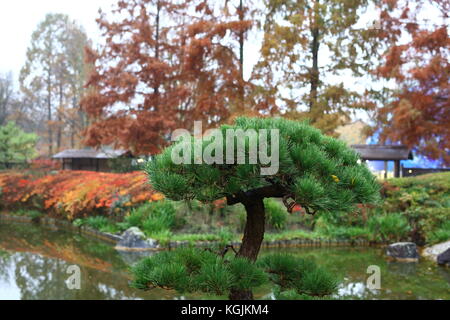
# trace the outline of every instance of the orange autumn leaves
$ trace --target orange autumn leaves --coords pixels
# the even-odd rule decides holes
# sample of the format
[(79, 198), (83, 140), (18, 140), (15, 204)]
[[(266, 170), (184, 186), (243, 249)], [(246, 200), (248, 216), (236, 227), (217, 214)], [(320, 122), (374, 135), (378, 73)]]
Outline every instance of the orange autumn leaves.
[(145, 173), (137, 172), (122, 174), (105, 173), (78, 171), (61, 171), (56, 174), (50, 174), (39, 178), (16, 172), (8, 172), (0, 173), (0, 209), (12, 210), (24, 208), (44, 210), (52, 215), (59, 215), (71, 220), (85, 215), (100, 214), (113, 214), (115, 209), (125, 209), (136, 206), (145, 202), (162, 200), (163, 196), (153, 191), (148, 183)]
[[(383, 99), (384, 105), (378, 110), (376, 115), (377, 125), (373, 128), (372, 133), (379, 131), (379, 143), (401, 143), (413, 148), (418, 153), (430, 159), (437, 160), (444, 166), (450, 165), (450, 84), (449, 80), (450, 70), (450, 35), (448, 31), (448, 15), (450, 4), (448, 0), (419, 0), (413, 7), (409, 1), (385, 0), (380, 2), (381, 11), (379, 36), (381, 41), (389, 45), (380, 66), (376, 69), (376, 73), (379, 78), (397, 82), (396, 87), (390, 99)], [(426, 9), (434, 18), (427, 22), (422, 17)]]
[(245, 92), (253, 87), (242, 78), (242, 58), (236, 53), (244, 46), (243, 41), (252, 26), (250, 3), (243, 3), (242, 13), (232, 9), (233, 3), (201, 0), (185, 1), (134, 0), (120, 0), (108, 14), (101, 14), (97, 20), (105, 43), (94, 50), (86, 47), (87, 62), (92, 66), (87, 79), (87, 92), (80, 101), (81, 108), (90, 118), (90, 124), (85, 133), (85, 143), (91, 146), (114, 144), (137, 154), (156, 154), (167, 144), (166, 136), (175, 129), (190, 127), (194, 120), (202, 120), (211, 128), (225, 121), (235, 111), (243, 109)]
[(78, 247), (71, 242), (63, 243), (54, 243), (46, 240), (45, 239), (41, 245), (27, 239), (21, 238), (11, 235), (7, 235), (6, 239), (0, 244), (0, 248), (6, 250), (17, 252), (24, 252), (38, 254), (45, 257), (63, 260), (69, 263), (76, 264), (80, 266), (98, 270), (104, 272), (112, 272), (114, 268), (111, 263), (102, 260), (96, 257), (91, 256), (85, 253)]

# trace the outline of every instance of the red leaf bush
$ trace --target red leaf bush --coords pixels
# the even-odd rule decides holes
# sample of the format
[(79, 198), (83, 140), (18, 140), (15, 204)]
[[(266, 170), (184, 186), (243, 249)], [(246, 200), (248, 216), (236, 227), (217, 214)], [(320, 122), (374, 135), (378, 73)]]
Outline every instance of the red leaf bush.
[(149, 201), (158, 201), (164, 197), (156, 192), (149, 186), (146, 174), (142, 172), (135, 172), (123, 174), (104, 173), (83, 171), (62, 171), (42, 177), (38, 177), (22, 173), (8, 171), (10, 172), (0, 172), (0, 209), (6, 210), (23, 209), (36, 209), (44, 211), (53, 216), (61, 216), (70, 220), (88, 215), (103, 214), (111, 215), (119, 212), (126, 212), (128, 208), (134, 207)]

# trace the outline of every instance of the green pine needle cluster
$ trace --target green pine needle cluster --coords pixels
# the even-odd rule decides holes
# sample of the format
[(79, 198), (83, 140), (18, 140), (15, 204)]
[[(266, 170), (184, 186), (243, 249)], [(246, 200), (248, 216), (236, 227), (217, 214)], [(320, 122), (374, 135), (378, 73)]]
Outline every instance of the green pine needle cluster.
[[(270, 185), (280, 186), (299, 204), (316, 212), (325, 211), (349, 211), (356, 203), (377, 203), (379, 195), (379, 185), (365, 164), (361, 163), (358, 154), (343, 142), (324, 135), (317, 129), (304, 122), (299, 122), (278, 118), (252, 118), (242, 117), (237, 119), (233, 126), (223, 125), (220, 129), (224, 136), (227, 129), (241, 129), (245, 131), (249, 129), (278, 129), (280, 134), (279, 145), (279, 172), (271, 176), (261, 176), (261, 168), (268, 167), (260, 163), (250, 165), (248, 158), (250, 148), (256, 144), (255, 138), (247, 137), (245, 144), (246, 163), (237, 165), (237, 158), (234, 164), (180, 164), (174, 164), (171, 157), (173, 148), (183, 142), (179, 142), (169, 147), (161, 154), (147, 164), (146, 169), (153, 187), (173, 200), (197, 199), (201, 201), (213, 201), (231, 195)], [(193, 138), (186, 143), (192, 143), (192, 151), (195, 143), (201, 143), (204, 150), (214, 144), (215, 136), (202, 142)], [(269, 134), (268, 147), (272, 149), (272, 142)], [(222, 142), (225, 150), (227, 141), (225, 137)], [(190, 156), (194, 162), (194, 151)], [(237, 142), (233, 145), (237, 149)]]
[(267, 281), (267, 276), (262, 270), (246, 259), (240, 258), (229, 258), (225, 259), (215, 253), (210, 251), (190, 248), (185, 248), (167, 252), (163, 252), (147, 258), (140, 261), (131, 269), (134, 276), (133, 287), (145, 290), (157, 287), (167, 289), (172, 289), (182, 293), (201, 292), (221, 296), (229, 294), (230, 290), (234, 288), (245, 290), (250, 290), (259, 286)]
[(273, 254), (262, 258), (257, 264), (268, 273), (271, 281), (277, 285), (275, 292), (275, 296), (279, 299), (289, 299), (289, 297), (297, 299), (304, 299), (305, 296), (314, 297), (323, 297), (331, 295), (336, 291), (338, 283), (336, 278), (331, 274), (322, 268), (318, 266), (312, 261), (285, 254)]
[(160, 288), (174, 290), (180, 293), (188, 293), (201, 292), (219, 296), (228, 295), (232, 289), (243, 290), (251, 290), (269, 282), (269, 281), (276, 285), (275, 296), (284, 299), (288, 296), (304, 299), (308, 297), (323, 297), (331, 295), (337, 289), (337, 282), (334, 276), (316, 265), (311, 261), (283, 254), (275, 254), (266, 256), (255, 264), (243, 258), (229, 257), (224, 258), (211, 251), (189, 248), (185, 248), (167, 252), (162, 252), (142, 260), (132, 267), (134, 278), (132, 286), (138, 289), (147, 290), (154, 288)]

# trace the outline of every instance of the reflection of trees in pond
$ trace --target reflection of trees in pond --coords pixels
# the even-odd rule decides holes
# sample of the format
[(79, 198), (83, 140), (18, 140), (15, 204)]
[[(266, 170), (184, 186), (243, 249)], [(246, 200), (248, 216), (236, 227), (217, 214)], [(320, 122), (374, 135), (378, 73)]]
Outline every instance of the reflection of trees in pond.
[[(410, 263), (388, 262), (381, 248), (345, 248), (331, 247), (329, 248), (317, 248), (283, 249), (283, 251), (306, 258), (312, 258), (316, 263), (341, 276), (342, 281), (339, 287), (339, 298), (377, 299), (450, 299), (450, 270), (438, 270), (435, 264), (424, 260), (419, 263)], [(379, 266), (381, 271), (381, 290), (369, 290), (366, 285), (368, 277), (372, 274), (367, 273), (367, 268), (372, 265)]]
[[(368, 267), (372, 265), (378, 265), (383, 271), (386, 266), (386, 262), (377, 248), (364, 248), (330, 247), (312, 248), (307, 248), (283, 249), (283, 251), (306, 259), (310, 259), (316, 262), (317, 264), (334, 273), (337, 277), (343, 281), (344, 277), (351, 277), (353, 281), (358, 282), (365, 283), (368, 275), (366, 272)], [(268, 250), (264, 252), (272, 252)]]
[(12, 254), (10, 252), (3, 250), (0, 249), (0, 257), (2, 260), (3, 258), (5, 262), (6, 261), (10, 258)]
[[(149, 297), (147, 293), (136, 290), (129, 287), (129, 275), (127, 271), (127, 265), (111, 245), (70, 233), (52, 231), (38, 226), (14, 224), (0, 224), (0, 247), (9, 251), (0, 250), (0, 285), (16, 284), (20, 291), (22, 299), (135, 299)], [(78, 265), (81, 270), (81, 290), (68, 290), (66, 280), (72, 275), (67, 273), (67, 268), (71, 265)], [(171, 298), (170, 294), (159, 295), (158, 292), (153, 292), (150, 298)]]
[[(125, 268), (120, 268), (116, 272), (111, 264), (92, 255), (86, 255), (71, 243), (62, 244), (45, 241), (39, 246), (32, 245), (20, 239), (15, 239), (8, 245), (12, 251), (22, 252), (16, 256), (14, 260), (16, 268), (15, 273), (16, 283), (20, 287), (23, 299), (122, 299), (129, 295), (132, 290), (128, 285), (129, 276)], [(65, 280), (71, 275), (66, 273), (68, 266), (73, 264), (81, 267), (82, 285), (81, 290), (69, 290), (66, 285)]]
[(81, 267), (81, 290), (69, 290), (65, 282), (71, 274), (66, 273), (70, 263), (56, 259), (46, 257), (32, 253), (20, 253), (13, 256), (14, 273), (16, 285), (20, 288), (21, 295), (21, 299), (31, 300), (36, 299), (53, 299), (76, 300), (80, 299), (95, 300), (99, 299), (104, 300), (136, 299), (142, 296), (140, 292), (129, 287), (129, 279), (121, 273), (111, 273), (93, 269), (86, 267)]
[(52, 258), (56, 258), (84, 266), (104, 271), (115, 269), (124, 269), (126, 265), (115, 251), (112, 246), (95, 240), (89, 240), (83, 237), (66, 232), (54, 231), (37, 226), (32, 225), (28, 226), (16, 224), (10, 224), (4, 225), (0, 224), (0, 248), (4, 248), (11, 251), (20, 252), (32, 252)]
[(34, 299), (45, 299), (49, 297), (57, 297), (61, 299), (67, 298), (65, 294), (64, 285), (64, 278), (61, 272), (62, 267), (66, 264), (62, 261), (50, 259), (33, 253), (21, 253), (14, 256), (15, 268), (15, 281), (21, 292), (21, 298), (29, 300)]
[[(0, 286), (4, 284), (13, 286), (16, 281), (24, 299), (177, 299), (175, 292), (156, 289), (149, 292), (142, 292), (129, 287), (128, 265), (134, 262), (136, 258), (133, 253), (118, 253), (108, 244), (73, 233), (52, 231), (38, 226), (5, 224), (0, 223)], [(432, 263), (421, 261), (413, 271), (402, 265), (388, 264), (380, 248), (323, 248), (282, 249), (282, 251), (306, 258), (313, 258), (317, 263), (341, 276), (340, 298), (386, 299), (412, 299), (416, 298), (437, 299), (450, 299), (450, 269), (438, 268)], [(365, 286), (369, 275), (365, 272), (370, 265), (380, 265), (382, 276), (382, 290), (374, 293)], [(79, 265), (81, 269), (81, 290), (68, 290), (65, 281), (71, 275), (66, 273), (68, 265)], [(257, 297), (270, 297), (271, 287), (266, 286), (257, 291)], [(186, 298), (206, 298), (199, 295)], [(271, 250), (264, 250), (263, 255)]]
[(79, 248), (70, 243), (56, 243), (45, 240), (40, 244), (36, 245), (31, 243), (24, 239), (12, 237), (9, 237), (8, 242), (4, 242), (0, 245), (5, 248), (12, 251), (19, 252), (34, 253), (46, 257), (58, 259), (82, 266), (88, 267), (106, 272), (112, 268), (112, 265), (108, 262), (102, 260), (94, 256), (85, 255)]
[(387, 271), (396, 275), (408, 277), (413, 276), (417, 273), (417, 269), (418, 263), (416, 262), (398, 262), (392, 261), (394, 262), (388, 262), (387, 265)]
[(0, 249), (0, 282), (7, 283), (11, 282), (10, 281), (10, 271), (12, 267), (12, 253)]
[(450, 268), (446, 267), (439, 267), (439, 273), (442, 275), (443, 279), (444, 279), (448, 282), (449, 288), (450, 291)]
[(346, 296), (360, 298), (364, 298), (367, 287), (362, 283), (358, 282), (350, 282), (350, 283), (343, 284), (345, 283), (340, 284), (339, 289), (338, 287), (338, 292), (337, 296), (334, 297), (336, 298)]
[(153, 255), (157, 253), (157, 252), (148, 251), (146, 252), (142, 252), (124, 251), (120, 251), (119, 254), (123, 261), (129, 266), (130, 266), (136, 263), (142, 259)]

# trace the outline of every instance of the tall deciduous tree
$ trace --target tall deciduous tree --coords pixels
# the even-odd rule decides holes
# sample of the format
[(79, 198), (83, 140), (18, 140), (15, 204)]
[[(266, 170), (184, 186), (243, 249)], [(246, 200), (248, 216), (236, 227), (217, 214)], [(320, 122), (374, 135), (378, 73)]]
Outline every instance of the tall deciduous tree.
[(8, 116), (11, 112), (11, 105), (13, 98), (14, 91), (13, 89), (12, 74), (8, 74), (6, 75), (0, 75), (0, 126), (7, 122), (6, 121)]
[[(390, 101), (378, 110), (378, 126), (381, 142), (399, 142), (407, 145), (428, 158), (438, 160), (450, 166), (450, 51), (449, 22), (450, 2), (446, 0), (417, 0), (413, 1), (403, 0), (382, 1), (380, 20), (381, 26), (380, 37), (388, 46), (383, 63), (377, 70), (379, 76), (386, 79), (393, 79), (397, 84)], [(423, 11), (433, 12), (433, 19), (423, 19)]]
[(342, 82), (329, 82), (331, 76), (340, 75), (348, 77), (361, 77), (367, 73), (377, 53), (376, 30), (357, 26), (361, 13), (368, 8), (370, 1), (366, 0), (349, 1), (345, 0), (315, 0), (311, 1), (297, 0), (266, 0), (266, 13), (263, 44), (261, 51), (261, 60), (254, 69), (253, 79), (259, 86), (255, 91), (255, 99), (268, 110), (278, 110), (292, 118), (310, 118), (313, 124), (328, 133), (332, 132), (340, 122), (342, 116), (354, 110), (366, 109), (373, 106), (357, 92)]
[(185, 35), (187, 41), (186, 52), (200, 52), (200, 56), (192, 56), (192, 60), (188, 64), (186, 76), (192, 79), (194, 85), (192, 93), (198, 97), (193, 107), (194, 114), (200, 114), (209, 105), (213, 116), (216, 111), (222, 110), (223, 116), (219, 122), (237, 114), (242, 114), (250, 107), (246, 98), (246, 93), (251, 89), (251, 85), (243, 79), (244, 59), (244, 43), (247, 35), (253, 24), (249, 1), (225, 1), (225, 6), (217, 6), (217, 2), (211, 1), (201, 1), (195, 18), (189, 26)]
[(87, 116), (80, 107), (81, 98), (85, 94), (86, 90), (84, 86), (86, 82), (88, 74), (93, 66), (85, 62), (85, 54), (84, 47), (90, 47), (91, 43), (86, 33), (82, 27), (73, 22), (69, 24), (66, 37), (64, 44), (64, 58), (68, 67), (65, 80), (67, 104), (64, 110), (64, 120), (68, 126), (68, 131), (70, 142), (72, 148), (80, 144), (84, 138), (82, 134), (88, 124)]
[(21, 94), (14, 89), (13, 76), (12, 73), (0, 74), (0, 126), (5, 125), (9, 120), (17, 123), (15, 124), (28, 132), (36, 131), (36, 127), (39, 123), (39, 113), (36, 113), (35, 106), (29, 98)]
[(21, 71), (20, 79), (22, 90), (29, 99), (33, 100), (35, 105), (43, 107), (41, 112), (45, 113), (45, 136), (47, 143), (49, 155), (52, 155), (54, 150), (62, 147), (64, 135), (67, 130), (66, 124), (72, 108), (80, 109), (76, 105), (81, 94), (82, 82), (80, 77), (84, 72), (84, 56), (83, 47), (87, 45), (87, 38), (83, 30), (66, 15), (60, 14), (48, 14), (33, 33), (31, 43), (27, 51), (27, 60)]
[(98, 21), (104, 33), (106, 46), (97, 51), (89, 51), (89, 61), (95, 65), (88, 84), (89, 92), (82, 101), (83, 108), (90, 116), (91, 123), (87, 132), (87, 143), (94, 146), (113, 143), (138, 153), (154, 153), (159, 151), (162, 146), (166, 145), (169, 132), (176, 128), (191, 127), (194, 120), (205, 120), (205, 126), (211, 126), (227, 118), (243, 87), (239, 56), (226, 41), (230, 34), (242, 33), (249, 28), (249, 22), (238, 16), (221, 18), (223, 6), (218, 7), (212, 1), (196, 0), (178, 2), (159, 0), (124, 0), (119, 2), (110, 18), (104, 13)]
[(219, 17), (220, 21), (227, 23), (232, 22), (234, 26), (231, 33), (231, 40), (229, 44), (230, 47), (235, 53), (239, 63), (239, 88), (238, 95), (235, 100), (230, 106), (232, 118), (256, 111), (250, 95), (251, 90), (253, 90), (253, 85), (244, 79), (244, 69), (247, 62), (245, 59), (245, 53), (246, 43), (249, 33), (256, 30), (258, 28), (256, 18), (258, 11), (255, 7), (254, 1), (246, 0), (226, 0), (223, 10), (223, 15)]
[(155, 153), (159, 146), (165, 144), (170, 131), (180, 124), (180, 110), (189, 108), (188, 88), (180, 76), (182, 65), (180, 44), (173, 38), (183, 23), (180, 16), (175, 17), (180, 10), (184, 10), (185, 4), (172, 5), (170, 1), (158, 0), (145, 0), (129, 1), (119, 1), (109, 21), (105, 13), (97, 20), (101, 29), (106, 43), (104, 47), (96, 51), (88, 50), (88, 61), (95, 66), (90, 75), (88, 82), (89, 91), (82, 100), (82, 106), (89, 116), (91, 122), (86, 134), (86, 143), (93, 146), (112, 144), (129, 149), (138, 153)]

